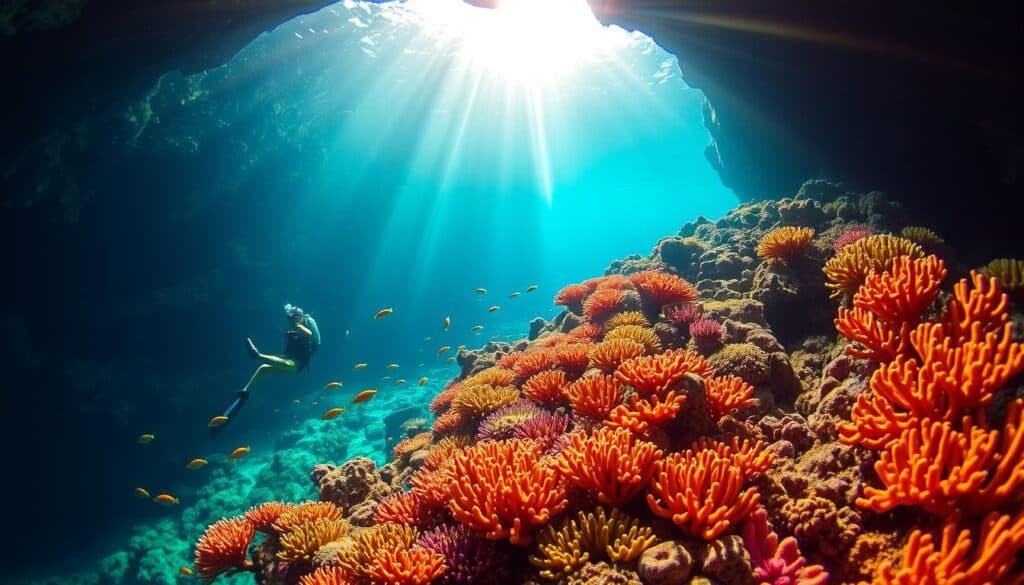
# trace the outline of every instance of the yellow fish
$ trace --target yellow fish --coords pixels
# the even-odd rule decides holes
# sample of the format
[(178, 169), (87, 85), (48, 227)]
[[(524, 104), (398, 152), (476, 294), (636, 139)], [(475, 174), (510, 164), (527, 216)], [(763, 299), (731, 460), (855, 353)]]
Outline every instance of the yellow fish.
[(155, 439), (155, 435), (150, 433), (140, 435), (137, 439), (137, 443), (143, 445), (147, 444), (151, 442)]
[(150, 493), (146, 489), (141, 487), (137, 487), (134, 491), (136, 495), (143, 499), (149, 499)]
[(215, 428), (226, 424), (229, 420), (227, 416), (219, 415), (211, 418), (208, 423), (208, 428)]
[(400, 367), (399, 364), (395, 363), (390, 363), (385, 366), (389, 369), (397, 369)]
[(451, 321), (449, 316), (446, 316), (444, 320), (444, 331), (448, 331), (450, 327)]
[(458, 351), (460, 351), (466, 349), (466, 345), (462, 344), (461, 344), (456, 347), (457, 352)]
[(202, 458), (197, 458), (192, 460), (186, 465), (186, 469), (193, 470), (199, 469), (207, 465), (208, 461)]
[(345, 412), (345, 409), (340, 407), (336, 407), (328, 410), (322, 414), (321, 419), (326, 421), (327, 420), (331, 420), (335, 418), (341, 414)]
[(238, 459), (250, 453), (252, 449), (248, 446), (243, 446), (235, 449), (227, 456), (231, 459)]
[(437, 354), (439, 356), (443, 354), (449, 350), (451, 346), (445, 345), (438, 349)]
[(474, 332), (478, 332), (483, 330), (484, 328), (484, 326), (480, 325), (476, 325), (471, 328), (471, 330)]
[(445, 361), (446, 364), (450, 364), (454, 362), (456, 358), (454, 357), (456, 356), (452, 356), (448, 358)]
[(509, 298), (515, 298), (519, 296), (520, 296), (521, 293), (518, 291), (513, 291), (509, 296)]
[(177, 498), (169, 494), (160, 494), (153, 498), (154, 502), (165, 505), (177, 505), (181, 502)]
[(377, 390), (373, 388), (369, 388), (364, 390), (360, 392), (353, 398), (352, 403), (355, 404), (359, 404), (367, 401), (373, 397), (377, 392)]
[(538, 286), (536, 285), (530, 285), (525, 289), (527, 293), (529, 293), (533, 292), (538, 289)]
[(428, 378), (426, 377), (421, 377), (418, 382), (418, 385), (421, 386), (425, 385), (428, 380)]
[(193, 569), (187, 566), (183, 566), (179, 568), (179, 574), (183, 576), (192, 576), (193, 574)]
[(394, 382), (394, 385), (399, 386), (405, 384), (407, 381), (404, 379), (399, 379)]
[(380, 310), (374, 314), (374, 319), (380, 319), (393, 313), (393, 308), (389, 307)]
[(488, 308), (487, 311), (489, 313), (493, 313), (499, 310), (501, 308), (500, 307), (496, 305)]
[(486, 294), (487, 292), (488, 291), (484, 288), (476, 288), (475, 291), (478, 294)]
[(343, 386), (342, 382), (338, 381), (332, 381), (325, 384), (323, 388), (326, 390), (339, 388), (343, 387)]
[(365, 362), (361, 362), (354, 365), (353, 370), (356, 371), (366, 368), (369, 365)]

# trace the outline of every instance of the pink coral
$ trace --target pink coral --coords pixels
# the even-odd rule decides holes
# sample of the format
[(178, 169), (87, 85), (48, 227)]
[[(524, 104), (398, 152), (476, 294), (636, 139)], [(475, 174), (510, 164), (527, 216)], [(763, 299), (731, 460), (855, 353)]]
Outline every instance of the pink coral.
[(873, 235), (876, 231), (872, 226), (865, 224), (850, 224), (842, 228), (833, 243), (833, 250), (837, 251), (854, 242), (868, 236)]
[(758, 507), (748, 518), (744, 524), (743, 531), (744, 544), (750, 555), (756, 581), (760, 585), (825, 585), (828, 581), (828, 575), (820, 565), (807, 565), (807, 561), (801, 554), (796, 539), (789, 536), (780, 542), (777, 535), (772, 531), (767, 521), (767, 513), (763, 507)]

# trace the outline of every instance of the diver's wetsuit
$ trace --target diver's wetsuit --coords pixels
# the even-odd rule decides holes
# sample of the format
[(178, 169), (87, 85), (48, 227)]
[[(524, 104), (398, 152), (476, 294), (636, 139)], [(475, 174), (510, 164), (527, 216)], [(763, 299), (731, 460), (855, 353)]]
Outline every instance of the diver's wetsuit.
[(315, 320), (310, 315), (304, 315), (302, 324), (312, 332), (312, 336), (308, 336), (298, 330), (285, 330), (285, 348), (282, 354), (296, 363), (296, 372), (301, 372), (308, 364), (311, 356), (320, 344), (320, 334)]

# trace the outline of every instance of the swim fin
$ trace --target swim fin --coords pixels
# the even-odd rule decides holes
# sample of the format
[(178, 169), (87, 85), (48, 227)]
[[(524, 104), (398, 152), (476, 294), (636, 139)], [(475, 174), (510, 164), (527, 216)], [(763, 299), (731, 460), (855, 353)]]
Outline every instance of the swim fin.
[(221, 415), (225, 417), (229, 420), (221, 425), (211, 428), (210, 431), (211, 436), (216, 436), (234, 417), (238, 413), (249, 398), (249, 392), (246, 390), (241, 390), (236, 393), (236, 397)]

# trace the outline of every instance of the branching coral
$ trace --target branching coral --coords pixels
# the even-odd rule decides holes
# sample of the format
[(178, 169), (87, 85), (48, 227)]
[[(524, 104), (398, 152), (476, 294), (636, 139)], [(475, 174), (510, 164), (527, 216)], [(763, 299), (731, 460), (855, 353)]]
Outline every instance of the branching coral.
[(801, 555), (796, 538), (788, 537), (780, 541), (768, 524), (766, 512), (763, 507), (758, 507), (744, 523), (743, 532), (744, 545), (749, 552), (754, 570), (754, 577), (757, 585), (827, 585), (829, 576), (820, 565), (807, 565), (807, 560)]
[(397, 548), (389, 548), (381, 550), (376, 554), (368, 572), (370, 578), (373, 583), (384, 583), (390, 585), (427, 585), (443, 575), (447, 569), (443, 556), (438, 552), (420, 547), (414, 547), (409, 549)]
[(621, 338), (619, 339), (606, 340), (596, 345), (590, 352), (589, 357), (590, 361), (589, 365), (604, 372), (612, 372), (623, 362), (629, 359), (643, 355), (646, 351), (644, 345), (631, 339)]
[(614, 375), (616, 380), (633, 388), (643, 396), (657, 395), (663, 396), (688, 374), (692, 373), (708, 379), (713, 373), (708, 363), (700, 354), (686, 349), (676, 349), (658, 355), (637, 357), (623, 362), (616, 370)]
[(243, 518), (225, 518), (209, 526), (197, 543), (194, 556), (194, 564), (201, 580), (206, 583), (210, 583), (220, 574), (252, 569), (252, 563), (247, 557), (248, 548), (255, 534), (255, 527)]
[(322, 502), (308, 501), (296, 505), (279, 515), (273, 523), (274, 530), (278, 533), (285, 533), (302, 524), (320, 519), (333, 520), (341, 520), (342, 510), (332, 502)]
[(656, 464), (663, 454), (654, 444), (637, 439), (628, 429), (601, 428), (588, 436), (583, 433), (574, 433), (566, 436), (562, 449), (554, 464), (570, 483), (582, 488), (594, 491), (598, 502), (608, 505), (619, 506), (626, 504), (641, 492), (650, 481), (654, 473)]
[(623, 294), (621, 290), (613, 288), (599, 288), (587, 297), (583, 305), (583, 315), (590, 319), (595, 320), (601, 319), (614, 312), (619, 306), (623, 298)]
[(292, 509), (293, 505), (288, 503), (272, 501), (255, 506), (251, 508), (244, 514), (244, 518), (254, 527), (256, 531), (267, 533), (272, 530), (272, 526), (279, 516), (288, 510)]
[(644, 296), (660, 307), (680, 303), (691, 303), (699, 299), (699, 293), (689, 282), (677, 276), (667, 273), (655, 271), (643, 271), (629, 275), (629, 279), (637, 290)]
[(664, 397), (654, 396), (644, 399), (635, 394), (631, 396), (627, 404), (619, 405), (610, 413), (606, 424), (613, 428), (625, 428), (638, 435), (646, 433), (653, 427), (659, 427), (675, 419), (686, 401), (686, 395), (678, 393), (674, 390), (667, 393)]
[(854, 293), (870, 273), (883, 271), (896, 257), (905, 256), (918, 259), (925, 254), (918, 244), (905, 239), (883, 234), (864, 237), (842, 248), (825, 264), (824, 271), (827, 278), (826, 286), (832, 290), (831, 296), (835, 298)]
[(417, 545), (441, 554), (448, 569), (434, 584), (439, 585), (483, 585), (489, 583), (504, 583), (508, 577), (508, 570), (505, 563), (507, 559), (493, 542), (485, 540), (464, 525), (442, 525), (421, 535)]
[(738, 437), (733, 437), (731, 442), (725, 443), (704, 438), (698, 440), (694, 446), (694, 450), (698, 451), (705, 450), (710, 450), (716, 453), (720, 458), (727, 459), (742, 472), (744, 478), (748, 480), (755, 476), (768, 470), (775, 461), (775, 455), (765, 450), (765, 445), (760, 441), (752, 441), (745, 439), (741, 442)]
[(598, 507), (591, 513), (578, 512), (576, 519), (565, 518), (558, 530), (549, 525), (541, 534), (536, 555), (530, 555), (530, 563), (541, 569), (540, 576), (550, 580), (555, 580), (573, 573), (587, 563), (603, 557), (619, 563), (632, 562), (657, 541), (650, 527), (641, 527), (638, 521), (614, 509), (608, 515), (602, 507)]
[(743, 489), (744, 473), (728, 459), (720, 457), (713, 450), (702, 450), (697, 452), (689, 451), (672, 454), (659, 462), (647, 496), (648, 505), (656, 515), (670, 519), (685, 533), (708, 540), (713, 539), (747, 516), (759, 502), (761, 496), (752, 488)]
[(661, 341), (655, 332), (651, 329), (633, 325), (625, 325), (607, 333), (604, 338), (604, 343), (615, 340), (625, 339), (633, 341), (642, 345), (646, 353), (656, 353), (661, 351), (662, 346)]
[(1001, 258), (992, 260), (985, 267), (981, 268), (979, 272), (985, 276), (997, 278), (1001, 284), (1003, 289), (1011, 293), (1017, 293), (1024, 290), (1024, 260), (1016, 259)]
[(298, 525), (280, 535), (280, 544), (281, 550), (277, 553), (277, 557), (287, 563), (309, 563), (318, 549), (327, 544), (341, 538), (348, 532), (349, 526), (347, 522), (323, 518), (319, 518)]
[(738, 408), (751, 405), (757, 402), (753, 397), (754, 387), (742, 379), (736, 376), (725, 376), (721, 377), (713, 377), (705, 379), (705, 385), (706, 401), (709, 414), (712, 420), (717, 421), (727, 414)]
[(643, 313), (638, 311), (627, 311), (625, 312), (617, 313), (609, 318), (605, 321), (605, 326), (608, 331), (624, 325), (634, 325), (644, 327), (648, 327), (650, 323)]
[(558, 403), (563, 399), (562, 390), (569, 385), (569, 381), (565, 373), (559, 370), (546, 370), (532, 376), (522, 385), (522, 392), (524, 396), (540, 404), (551, 405)]
[(531, 441), (512, 440), (501, 442), (486, 442), (471, 446), (453, 457), (453, 472), (461, 480), (452, 485), (452, 497), (448, 504), (455, 519), (471, 528), (484, 532), (486, 537), (493, 540), (508, 538), (512, 544), (521, 545), (530, 543), (533, 529), (547, 523), (551, 517), (561, 512), (567, 504), (565, 489), (552, 466), (542, 459), (542, 446)]
[(515, 387), (509, 386), (496, 387), (487, 384), (464, 386), (452, 402), (451, 411), (467, 418), (480, 418), (502, 407), (516, 402), (519, 398), (519, 392)]
[(811, 228), (786, 226), (770, 230), (760, 240), (757, 247), (757, 255), (762, 259), (787, 261), (803, 254), (812, 241), (815, 235), (815, 230)]
[(624, 387), (611, 376), (588, 376), (571, 383), (565, 390), (565, 395), (568, 399), (572, 411), (577, 414), (597, 419), (605, 419), (615, 407), (622, 403), (624, 395)]

